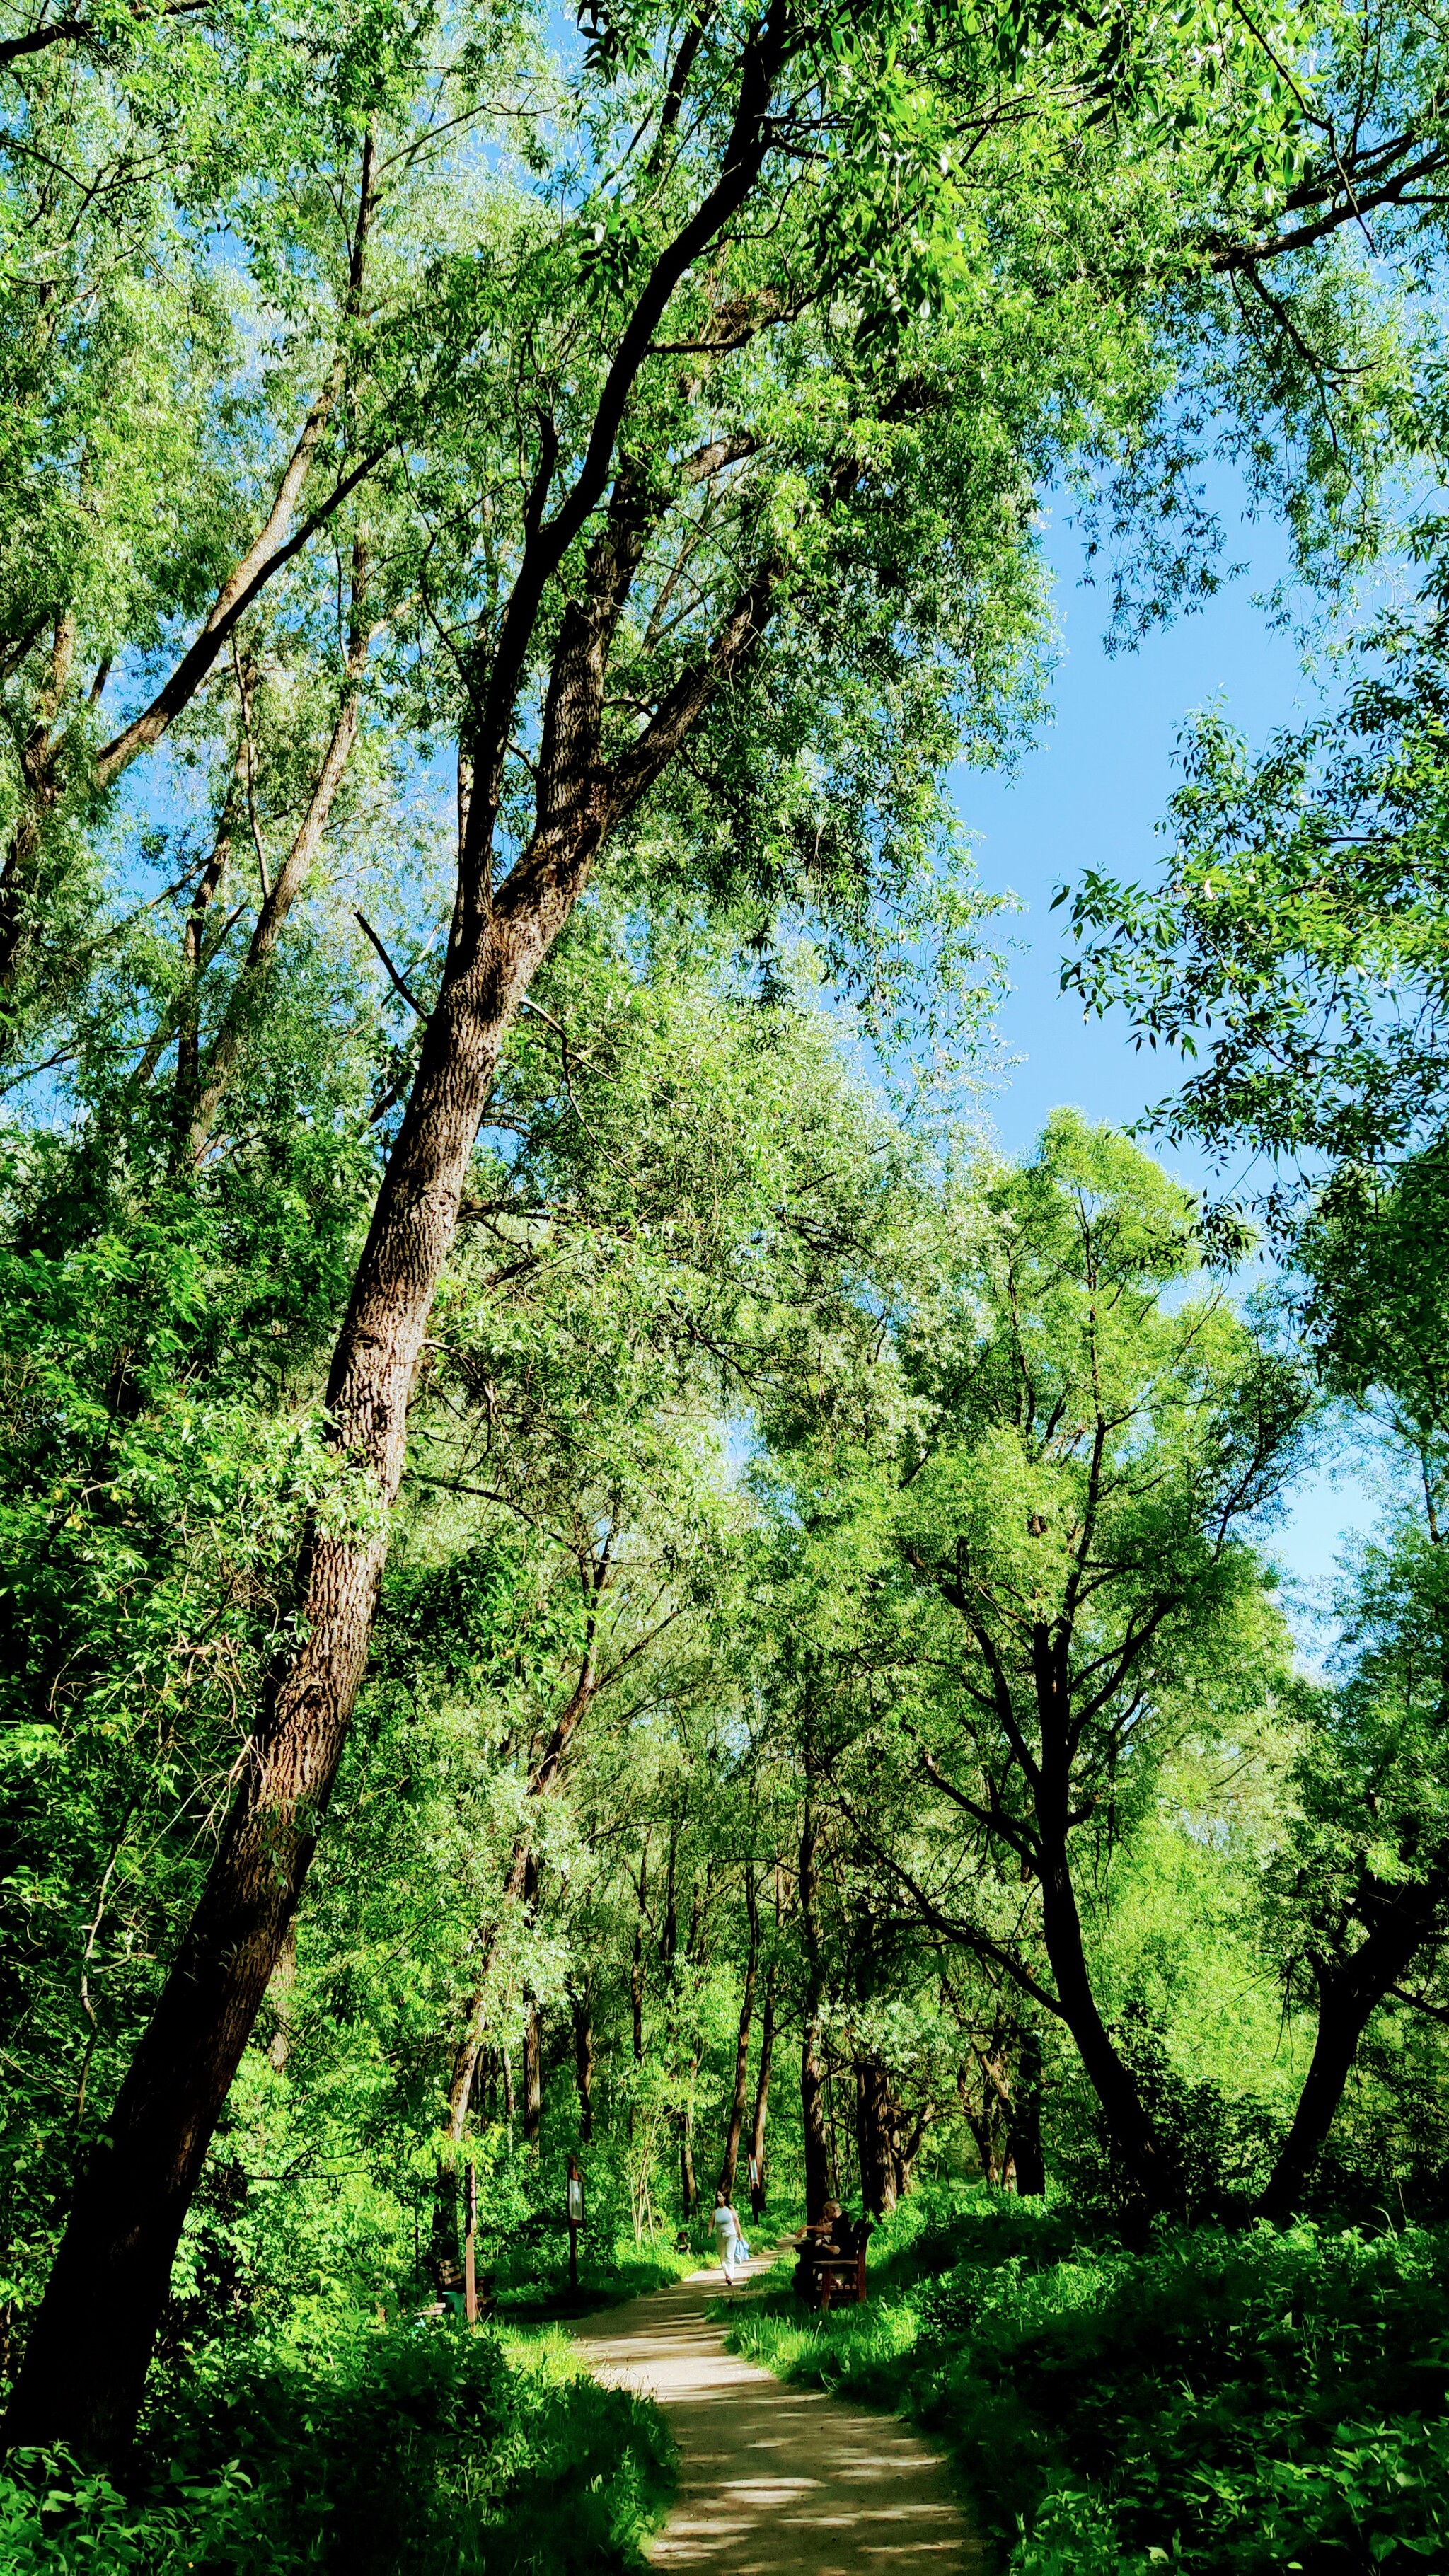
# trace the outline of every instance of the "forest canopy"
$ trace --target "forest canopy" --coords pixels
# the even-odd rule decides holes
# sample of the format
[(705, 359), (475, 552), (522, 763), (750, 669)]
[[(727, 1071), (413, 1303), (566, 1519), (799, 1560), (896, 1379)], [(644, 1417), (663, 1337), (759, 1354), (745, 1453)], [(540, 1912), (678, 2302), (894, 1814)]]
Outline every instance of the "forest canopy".
[[(1444, 2473), (1386, 2431), (1373, 2510), (1311, 2451), (1356, 2334), (1443, 2412), (1449, 1892), (1443, 1316), (1443, 30), (1432, 11), (868, 1), (715, 5), (88, 0), (72, 14), (0, 9), (0, 300), (0, 1988), (4, 2053), (1, 2533), (17, 2567), (619, 2567), (668, 2493), (662, 2431), (557, 2346), (569, 2174), (585, 2190), (582, 2301), (673, 2278), (708, 2250), (715, 2194), (770, 2233), (840, 2208), (877, 2227), (901, 2393), (945, 2422), (1011, 2567), (1426, 2563), (1449, 2519)], [(1225, 488), (1279, 526), (1322, 705), (1260, 750), (1212, 709), (1191, 720), (1161, 883), (1089, 875), (1064, 890), (1074, 988), (1191, 1063), (1160, 1127), (1275, 1160), (1264, 1206), (1204, 1206), (1135, 1138), (1061, 1108), (1016, 1159), (986, 1125), (1002, 895), (978, 877), (956, 803), (963, 774), (1013, 761), (1049, 714), (1056, 633), (1043, 513), (1068, 499), (1116, 646), (1192, 611), (1232, 570)], [(1288, 1620), (1274, 1529), (1344, 1427), (1383, 1460), (1391, 1507), (1341, 1572), (1332, 1654), (1310, 1665)], [(1216, 2426), (1263, 2411), (1242, 2354), (1288, 2300), (1268, 2448), (1202, 2465), (1183, 2426), (1157, 2503), (1133, 2486), (1139, 2371), (1194, 2369)], [(1114, 2488), (1092, 2429), (1037, 2395), (1022, 2280), (1042, 2274), (1042, 2335), (1067, 2334), (1075, 2265), (1120, 2406)], [(771, 2318), (747, 2329), (774, 2365), (875, 2379), (877, 2348)], [(1176, 2301), (1215, 2320), (1196, 2360), (1140, 2358)], [(999, 2369), (1025, 2410), (1009, 2443), (971, 2409)], [(1266, 2554), (1234, 2557), (1214, 2515), (1231, 2489)], [(465, 2239), (495, 2321), (454, 2318)]]

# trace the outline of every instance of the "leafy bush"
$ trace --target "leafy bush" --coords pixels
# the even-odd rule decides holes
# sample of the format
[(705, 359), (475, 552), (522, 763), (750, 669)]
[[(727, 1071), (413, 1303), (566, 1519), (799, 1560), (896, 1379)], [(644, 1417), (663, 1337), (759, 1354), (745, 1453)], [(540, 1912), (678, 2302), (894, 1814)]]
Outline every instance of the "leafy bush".
[(250, 2359), (243, 2373), (199, 2372), (151, 2427), (142, 2467), (127, 2493), (59, 2453), (18, 2453), (0, 2482), (0, 2564), (9, 2576), (112, 2576), (112, 2571), (282, 2576), (309, 2569), (353, 2576), (499, 2576), (527, 2568), (558, 2576), (588, 2576), (637, 2564), (641, 2538), (663, 2505), (671, 2479), (668, 2437), (654, 2408), (593, 2381), (575, 2349), (558, 2333), (530, 2337), (426, 2323), (388, 2332), (341, 2326), (338, 2350)]
[(981, 2192), (892, 2221), (875, 2242), (871, 2304), (808, 2322), (782, 2287), (736, 2323), (736, 2346), (785, 2373), (911, 2411), (951, 2440), (1013, 2576), (1142, 2576), (1164, 2564), (1201, 2576), (1268, 2576), (1268, 2571), (1404, 2570), (1449, 2564), (1449, 2234), (1425, 2230), (1370, 2235), (1305, 2223), (1288, 2232), (1204, 2228), (1164, 2233), (1144, 2252), (1085, 2231), (1060, 2209), (1033, 2210)]

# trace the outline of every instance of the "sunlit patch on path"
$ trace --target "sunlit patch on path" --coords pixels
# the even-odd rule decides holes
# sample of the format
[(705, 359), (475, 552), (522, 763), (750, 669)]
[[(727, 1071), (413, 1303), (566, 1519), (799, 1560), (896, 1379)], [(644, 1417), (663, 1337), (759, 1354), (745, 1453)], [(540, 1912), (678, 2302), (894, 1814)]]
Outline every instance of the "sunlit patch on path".
[[(793, 2387), (725, 2349), (725, 2326), (704, 2313), (723, 2286), (713, 2269), (584, 2322), (577, 2328), (600, 2378), (653, 2397), (664, 2411), (680, 2452), (680, 2483), (674, 2508), (650, 2550), (651, 2565), (666, 2571), (729, 2571), (729, 2576), (778, 2576), (858, 2576), (864, 2569), (902, 2576), (972, 2576), (986, 2564), (941, 2459), (899, 2421), (809, 2389)], [(753, 2261), (746, 2270), (758, 2276), (768, 2265)]]

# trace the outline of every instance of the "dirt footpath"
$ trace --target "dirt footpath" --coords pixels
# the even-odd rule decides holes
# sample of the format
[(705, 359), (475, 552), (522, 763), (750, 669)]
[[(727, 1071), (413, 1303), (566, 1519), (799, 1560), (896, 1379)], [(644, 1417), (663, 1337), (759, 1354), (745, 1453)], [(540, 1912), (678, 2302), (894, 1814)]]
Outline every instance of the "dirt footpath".
[[(984, 2558), (938, 2457), (898, 2420), (786, 2382), (724, 2349), (726, 2328), (703, 2313), (724, 2287), (714, 2268), (585, 2321), (574, 2328), (600, 2378), (656, 2399), (681, 2452), (677, 2500), (649, 2552), (651, 2566), (670, 2571), (729, 2571), (729, 2576), (861, 2576), (962, 2576), (985, 2568)], [(756, 2276), (769, 2267), (759, 2260), (744, 2268)]]

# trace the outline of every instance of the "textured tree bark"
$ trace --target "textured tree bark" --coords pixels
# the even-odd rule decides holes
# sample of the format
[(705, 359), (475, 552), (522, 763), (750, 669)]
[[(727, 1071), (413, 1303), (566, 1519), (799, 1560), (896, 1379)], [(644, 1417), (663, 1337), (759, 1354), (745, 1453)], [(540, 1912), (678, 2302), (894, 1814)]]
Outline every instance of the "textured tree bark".
[(855, 2059), (857, 2145), (861, 2190), (865, 2208), (878, 2219), (887, 2215), (897, 2206), (897, 2187), (889, 2077), (883, 2063), (873, 2055)]
[(636, 1887), (637, 1903), (632, 1950), (630, 1989), (631, 2011), (631, 2046), (634, 2065), (642, 2065), (644, 2053), (643, 2006), (645, 1983), (645, 1951), (644, 1936), (647, 1919), (647, 1899), (649, 1846), (647, 1833), (641, 1851)]
[(975, 2144), (983, 2180), (993, 2187), (1002, 2181), (1002, 2160), (1000, 2150), (1001, 2113), (989, 2080), (983, 2078), (980, 2103), (975, 2099), (969, 2070), (962, 2066), (954, 2070), (960, 2109)]

